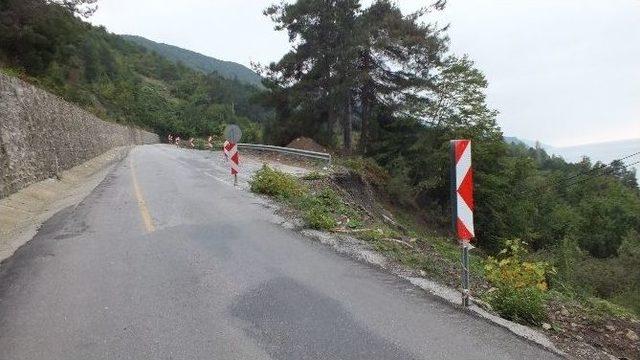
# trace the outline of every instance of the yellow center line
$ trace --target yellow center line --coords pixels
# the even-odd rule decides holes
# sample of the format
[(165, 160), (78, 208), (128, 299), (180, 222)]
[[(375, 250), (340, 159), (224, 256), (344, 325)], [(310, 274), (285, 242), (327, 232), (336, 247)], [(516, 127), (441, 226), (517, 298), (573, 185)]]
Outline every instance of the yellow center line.
[(132, 177), (132, 181), (135, 195), (138, 205), (140, 213), (142, 217), (144, 224), (147, 233), (151, 233), (155, 231), (155, 227), (142, 193), (141, 188), (138, 182), (133, 161), (130, 155), (129, 161)]

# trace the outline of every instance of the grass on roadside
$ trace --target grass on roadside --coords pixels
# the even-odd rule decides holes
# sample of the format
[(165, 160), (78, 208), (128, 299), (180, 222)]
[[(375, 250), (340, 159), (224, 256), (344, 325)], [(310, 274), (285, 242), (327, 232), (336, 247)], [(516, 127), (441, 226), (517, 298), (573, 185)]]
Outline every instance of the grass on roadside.
[[(314, 173), (298, 178), (264, 166), (250, 181), (251, 191), (272, 196), (288, 204), (288, 208), (299, 214), (309, 228), (346, 233), (369, 243), (371, 247), (393, 261), (437, 281), (456, 288), (459, 284), (460, 270), (460, 247), (450, 238), (443, 235), (443, 230), (433, 231), (422, 219), (399, 206), (387, 203), (386, 207), (393, 210), (392, 219), (384, 218), (371, 209), (369, 199), (359, 199), (332, 176)], [(489, 257), (480, 249), (473, 250), (471, 258), (472, 291), (475, 297), (485, 300), (499, 315), (507, 319), (528, 325), (542, 326), (561, 335), (569, 329), (580, 332), (581, 336), (606, 324), (613, 324), (617, 327), (632, 328), (633, 314), (621, 307), (599, 298), (566, 295), (568, 290), (556, 291), (558, 284), (554, 283), (554, 289), (548, 290), (547, 280), (553, 279), (556, 271), (543, 255), (526, 253), (526, 246), (517, 240), (505, 241), (505, 249), (494, 257)], [(354, 162), (353, 166), (363, 173), (367, 180), (376, 177), (366, 173), (369, 165), (364, 162)], [(600, 338), (592, 341), (601, 343), (609, 340)], [(386, 205), (376, 202), (381, 207)]]
[[(313, 190), (301, 183), (296, 177), (271, 168), (264, 164), (261, 169), (256, 172), (250, 181), (251, 191), (275, 197), (286, 202), (301, 213), (306, 225), (311, 228), (321, 230), (331, 230), (338, 226), (343, 219), (347, 219), (343, 225), (352, 225), (360, 223), (360, 214), (345, 204), (336, 192), (329, 188), (318, 190)], [(315, 180), (323, 178), (318, 176), (314, 175), (309, 178)]]
[[(347, 204), (336, 191), (321, 181), (328, 176), (315, 173), (310, 173), (300, 179), (264, 165), (251, 179), (250, 184), (253, 192), (272, 196), (287, 203), (290, 207), (299, 212), (307, 227), (320, 230), (340, 230), (369, 243), (375, 249), (396, 262), (415, 270), (421, 270), (433, 278), (451, 281), (451, 272), (459, 268), (460, 256), (460, 248), (448, 238), (417, 231), (415, 224), (405, 224), (399, 228), (364, 214), (352, 204)], [(477, 276), (482, 277), (484, 272), (484, 256), (471, 256), (471, 271)], [(306, 186), (320, 181), (321, 186)], [(429, 248), (431, 253), (424, 249)]]

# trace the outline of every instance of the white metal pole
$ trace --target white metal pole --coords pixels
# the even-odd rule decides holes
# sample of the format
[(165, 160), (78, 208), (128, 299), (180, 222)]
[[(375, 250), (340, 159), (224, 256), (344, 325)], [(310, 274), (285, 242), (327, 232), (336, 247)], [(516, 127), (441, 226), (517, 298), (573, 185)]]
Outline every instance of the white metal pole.
[(469, 243), (466, 241), (462, 241), (462, 270), (463, 268), (462, 277), (462, 305), (466, 307), (470, 306), (469, 275)]

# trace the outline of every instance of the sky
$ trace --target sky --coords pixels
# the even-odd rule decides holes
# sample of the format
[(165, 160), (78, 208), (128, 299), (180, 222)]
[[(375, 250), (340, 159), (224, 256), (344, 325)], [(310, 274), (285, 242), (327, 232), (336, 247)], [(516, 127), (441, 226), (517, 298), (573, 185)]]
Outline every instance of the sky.
[[(448, 0), (447, 10), (422, 19), (449, 25), (450, 51), (457, 55), (468, 54), (488, 78), (487, 100), (490, 106), (500, 112), (498, 122), (506, 135), (539, 141), (554, 146), (567, 146), (635, 138), (640, 138), (640, 0)], [(261, 12), (274, 1), (259, 0), (99, 0), (99, 9), (90, 21), (115, 33), (140, 35), (156, 41), (175, 45), (221, 59), (233, 61), (249, 66), (252, 61), (265, 64), (277, 60), (289, 50), (286, 33), (274, 31), (272, 23)], [(428, 4), (430, 0), (397, 0), (403, 11), (410, 12)], [(361, 0), (365, 6), (373, 0)]]

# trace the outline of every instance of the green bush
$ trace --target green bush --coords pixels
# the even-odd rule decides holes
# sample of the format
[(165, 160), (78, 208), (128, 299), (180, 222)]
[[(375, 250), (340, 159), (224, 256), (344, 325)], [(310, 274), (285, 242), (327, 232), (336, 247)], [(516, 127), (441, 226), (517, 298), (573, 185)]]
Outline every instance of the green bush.
[(322, 206), (337, 210), (342, 206), (342, 202), (339, 196), (334, 190), (330, 189), (325, 189), (319, 193), (316, 197), (321, 205)]
[(299, 210), (302, 214), (303, 219), (308, 227), (320, 230), (330, 230), (334, 228), (338, 225), (337, 216), (345, 216), (350, 219), (347, 225), (351, 228), (361, 227), (363, 224), (357, 212), (346, 205), (335, 191), (329, 188), (326, 188), (316, 194), (311, 193), (297, 178), (264, 165), (260, 170), (255, 173), (250, 181), (251, 191), (276, 197), (287, 201), (292, 208)]
[(9, 76), (16, 77), (21, 77), (25, 76), (24, 71), (20, 70), (21, 69), (5, 67), (0, 66), (0, 73), (2, 73)]
[(487, 300), (498, 313), (504, 318), (518, 322), (535, 325), (539, 325), (546, 317), (545, 309), (547, 285), (547, 276), (555, 273), (555, 269), (545, 262), (541, 261), (528, 261), (526, 258), (528, 254), (526, 243), (519, 240), (508, 240), (506, 244), (506, 248), (501, 251), (498, 258), (489, 257), (485, 263), (485, 275), (487, 279), (496, 289), (487, 296)]
[(313, 171), (303, 176), (302, 179), (305, 180), (311, 181), (318, 180), (325, 178), (327, 176), (315, 171)]
[(297, 200), (296, 206), (302, 210), (303, 210), (303, 217), (308, 226), (315, 229), (329, 230), (337, 226), (337, 222), (335, 219), (335, 214), (340, 213), (343, 206), (342, 202), (338, 195), (331, 189), (325, 189), (318, 194), (304, 196)]
[(546, 318), (545, 306), (546, 298), (546, 294), (541, 290), (535, 287), (526, 287), (520, 288), (504, 286), (489, 294), (486, 299), (491, 305), (502, 317), (516, 322), (534, 325), (540, 325)]
[(329, 230), (337, 226), (337, 223), (332, 214), (327, 209), (320, 206), (316, 206), (310, 208), (304, 212), (304, 220), (308, 226), (314, 229), (323, 230)]
[(363, 240), (371, 242), (382, 240), (384, 237), (384, 233), (382, 230), (378, 229), (370, 229), (359, 233), (358, 237)]
[(355, 219), (349, 219), (349, 220), (346, 225), (349, 229), (355, 229), (362, 228), (364, 224), (361, 220)]
[(297, 197), (302, 196), (304, 192), (304, 188), (294, 176), (287, 174), (271, 168), (265, 164), (265, 165), (253, 175), (250, 181), (250, 188), (252, 192), (258, 193), (285, 199), (291, 199)]
[(613, 303), (624, 307), (640, 316), (640, 238), (636, 231), (630, 231), (625, 237), (618, 251), (619, 256), (602, 259), (593, 258), (585, 251), (579, 248), (578, 239), (565, 238), (556, 251), (555, 262), (558, 269), (558, 275), (553, 278), (553, 287), (561, 290), (568, 295), (583, 300), (595, 297), (608, 300)]
[(516, 240), (506, 240), (506, 248), (499, 252), (499, 257), (489, 257), (485, 264), (485, 273), (488, 281), (497, 287), (502, 288), (502, 287), (519, 289), (521, 288), (534, 287), (542, 291), (548, 290), (547, 277), (551, 274), (555, 274), (555, 270), (551, 265), (546, 262), (540, 261), (528, 261), (524, 258), (528, 255), (527, 244), (517, 239)]

